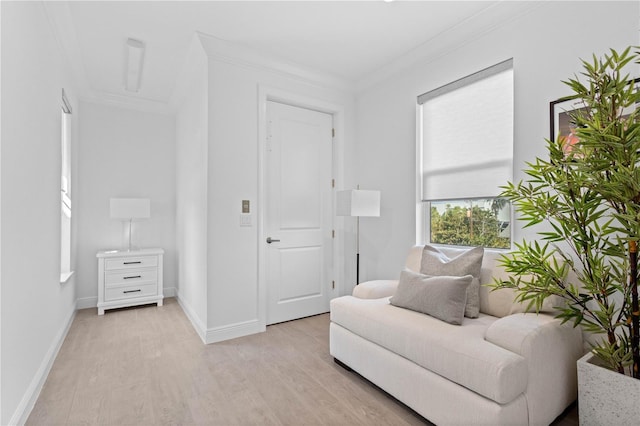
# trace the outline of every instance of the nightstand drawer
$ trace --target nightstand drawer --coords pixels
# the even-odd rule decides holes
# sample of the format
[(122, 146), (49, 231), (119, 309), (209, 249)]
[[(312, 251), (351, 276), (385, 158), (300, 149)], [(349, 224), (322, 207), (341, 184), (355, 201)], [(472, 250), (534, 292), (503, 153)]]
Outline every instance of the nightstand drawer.
[(144, 284), (118, 287), (108, 288), (105, 289), (105, 301), (119, 300), (123, 299), (143, 297), (148, 296), (152, 296), (157, 294), (157, 286), (154, 282), (149, 284)]
[(133, 284), (145, 282), (147, 283), (151, 282), (155, 284), (157, 280), (157, 269), (134, 269), (126, 271), (113, 271), (105, 273), (105, 286), (110, 287), (110, 286), (128, 284)]
[(158, 258), (157, 256), (142, 256), (138, 257), (131, 257), (121, 258), (105, 259), (105, 270), (110, 270), (123, 269), (134, 268), (153, 267), (157, 266)]

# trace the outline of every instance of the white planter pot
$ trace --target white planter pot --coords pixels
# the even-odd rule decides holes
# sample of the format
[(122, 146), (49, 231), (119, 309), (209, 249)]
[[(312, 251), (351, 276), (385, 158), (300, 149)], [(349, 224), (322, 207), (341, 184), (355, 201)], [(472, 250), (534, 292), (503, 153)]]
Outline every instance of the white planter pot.
[(594, 426), (598, 425), (607, 426), (613, 425), (620, 426), (626, 425), (635, 426), (640, 425), (640, 380), (620, 374), (596, 364), (598, 359), (592, 354), (588, 353), (577, 361), (578, 383), (578, 404), (580, 425), (587, 426)]

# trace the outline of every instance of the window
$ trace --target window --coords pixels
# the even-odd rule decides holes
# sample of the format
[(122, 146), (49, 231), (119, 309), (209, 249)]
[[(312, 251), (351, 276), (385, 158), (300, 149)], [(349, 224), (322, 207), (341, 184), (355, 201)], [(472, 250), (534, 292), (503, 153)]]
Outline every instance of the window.
[(498, 198), (500, 187), (512, 179), (513, 135), (513, 73), (512, 60), (508, 60), (419, 96), (418, 101), (419, 112), (418, 171), (420, 194), (419, 205), (423, 212), (418, 228), (418, 238), (425, 242), (450, 245), (510, 248), (511, 219), (510, 206), (505, 200)]
[(509, 204), (504, 198), (485, 198), (481, 199), (455, 200), (449, 201), (429, 201), (429, 242), (435, 244), (465, 246), (480, 246), (496, 248), (510, 248), (510, 211)]
[(71, 264), (71, 217), (72, 213), (71, 194), (71, 155), (70, 151), (71, 145), (71, 107), (63, 89), (62, 95), (61, 130), (61, 234), (60, 282), (66, 282), (73, 275)]

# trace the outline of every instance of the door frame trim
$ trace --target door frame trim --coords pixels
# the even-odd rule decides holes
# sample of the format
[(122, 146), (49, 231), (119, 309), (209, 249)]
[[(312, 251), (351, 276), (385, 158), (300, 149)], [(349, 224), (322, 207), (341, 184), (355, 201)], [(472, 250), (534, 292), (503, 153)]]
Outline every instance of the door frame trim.
[[(333, 103), (264, 85), (258, 85), (258, 202), (256, 207), (257, 217), (258, 277), (258, 293), (257, 308), (259, 325), (266, 328), (267, 306), (267, 275), (265, 233), (265, 213), (266, 179), (267, 102), (271, 101), (325, 113), (332, 115), (335, 134), (333, 140), (332, 173), (336, 183), (333, 193), (335, 206), (335, 194), (337, 190), (341, 189), (344, 178), (344, 137), (345, 109), (343, 105)], [(333, 267), (331, 271), (332, 279), (336, 281), (335, 289), (329, 289), (328, 294), (329, 300), (341, 295), (344, 281), (344, 222), (333, 215), (333, 227), (336, 233), (333, 243)]]

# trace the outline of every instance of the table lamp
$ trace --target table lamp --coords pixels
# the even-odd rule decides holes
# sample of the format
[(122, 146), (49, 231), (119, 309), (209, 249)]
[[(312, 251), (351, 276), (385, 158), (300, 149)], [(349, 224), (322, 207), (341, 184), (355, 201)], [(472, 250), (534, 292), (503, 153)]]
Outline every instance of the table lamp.
[(128, 221), (129, 223), (128, 236), (128, 251), (132, 251), (132, 222), (135, 220), (146, 219), (150, 218), (150, 199), (134, 198), (110, 198), (110, 217), (117, 220)]

